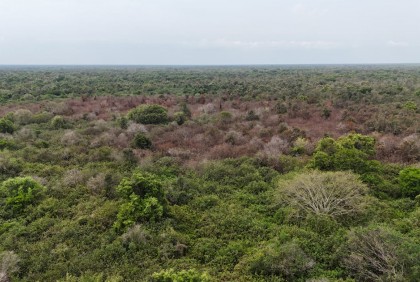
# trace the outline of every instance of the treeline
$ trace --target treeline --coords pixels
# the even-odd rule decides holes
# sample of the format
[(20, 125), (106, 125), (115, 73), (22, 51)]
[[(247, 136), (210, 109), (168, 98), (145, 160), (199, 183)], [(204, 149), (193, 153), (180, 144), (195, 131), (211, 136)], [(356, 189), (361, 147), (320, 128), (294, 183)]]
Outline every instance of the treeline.
[(415, 66), (355, 66), (351, 67), (335, 66), (301, 66), (291, 67), (262, 66), (256, 67), (119, 67), (115, 68), (107, 67), (20, 67), (6, 68), (0, 69), (0, 102), (21, 101), (37, 101), (57, 98), (88, 97), (107, 95), (154, 95), (158, 94), (191, 95), (209, 95), (230, 98), (241, 97), (247, 99), (282, 99), (295, 98), (304, 99), (314, 102), (324, 98), (333, 98), (339, 104), (345, 104), (352, 101), (377, 104), (396, 102), (404, 103), (420, 95), (419, 68)]

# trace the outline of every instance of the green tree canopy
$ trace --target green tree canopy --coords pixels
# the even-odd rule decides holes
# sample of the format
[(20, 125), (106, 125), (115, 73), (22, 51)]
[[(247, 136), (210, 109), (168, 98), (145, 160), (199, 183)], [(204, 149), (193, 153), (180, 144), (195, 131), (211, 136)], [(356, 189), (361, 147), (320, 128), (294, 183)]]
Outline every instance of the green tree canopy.
[(132, 110), (128, 113), (128, 118), (138, 123), (147, 124), (160, 124), (168, 122), (168, 120), (167, 109), (159, 105), (153, 104), (151, 105), (142, 105)]
[(152, 142), (147, 136), (142, 133), (137, 133), (134, 138), (132, 142), (133, 147), (143, 149), (150, 149), (152, 146)]
[(0, 121), (0, 133), (13, 133), (15, 129), (13, 122), (8, 119), (4, 118), (1, 118)]
[(322, 170), (352, 170), (359, 173), (366, 172), (369, 168), (369, 164), (368, 160), (375, 154), (375, 139), (372, 137), (359, 134), (350, 134), (335, 140), (330, 137), (325, 137), (319, 141), (312, 159), (312, 167)]
[(401, 188), (402, 195), (406, 197), (413, 197), (413, 198), (420, 194), (420, 168), (415, 168), (409, 167), (400, 171), (399, 176), (399, 181)]
[(117, 187), (117, 191), (124, 202), (120, 207), (114, 227), (118, 230), (123, 230), (139, 221), (157, 221), (163, 216), (166, 208), (166, 201), (162, 183), (158, 177), (152, 174), (144, 172), (136, 172), (129, 178), (124, 178)]
[(17, 177), (8, 179), (3, 182), (0, 187), (1, 203), (5, 210), (10, 212), (12, 216), (18, 215), (24, 211), (25, 207), (36, 202), (40, 199), (44, 187), (30, 177)]

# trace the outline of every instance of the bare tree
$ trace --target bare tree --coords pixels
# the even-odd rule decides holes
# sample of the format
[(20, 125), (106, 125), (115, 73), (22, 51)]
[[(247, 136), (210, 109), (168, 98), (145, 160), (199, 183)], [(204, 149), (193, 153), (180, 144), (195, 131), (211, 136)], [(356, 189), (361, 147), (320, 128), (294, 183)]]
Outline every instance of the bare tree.
[(291, 180), (279, 183), (278, 200), (285, 202), (298, 210), (300, 214), (307, 215), (307, 214), (328, 215), (336, 218), (339, 217), (357, 214), (363, 210), (367, 188), (359, 179), (358, 176), (350, 172), (328, 172), (313, 171), (296, 176)]
[(403, 261), (398, 254), (398, 245), (401, 239), (384, 228), (380, 227), (379, 228), (354, 230), (350, 232), (347, 245), (348, 255), (344, 258), (343, 263), (351, 275), (359, 281), (405, 281), (403, 278)]

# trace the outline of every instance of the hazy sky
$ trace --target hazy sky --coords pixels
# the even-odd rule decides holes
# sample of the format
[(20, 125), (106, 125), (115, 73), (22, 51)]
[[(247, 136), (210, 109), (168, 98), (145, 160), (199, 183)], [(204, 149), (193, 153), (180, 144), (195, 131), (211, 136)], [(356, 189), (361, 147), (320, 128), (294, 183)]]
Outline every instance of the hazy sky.
[(0, 0), (0, 64), (301, 64), (330, 63), (420, 63), (420, 0), (186, 0)]

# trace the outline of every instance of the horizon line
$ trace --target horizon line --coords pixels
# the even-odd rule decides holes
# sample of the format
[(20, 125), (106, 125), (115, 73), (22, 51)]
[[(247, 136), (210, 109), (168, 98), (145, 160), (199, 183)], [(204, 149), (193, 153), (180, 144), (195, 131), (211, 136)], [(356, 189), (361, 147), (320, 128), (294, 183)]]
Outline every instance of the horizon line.
[(260, 63), (254, 64), (189, 64), (0, 64), (0, 67), (217, 67), (252, 66), (384, 66), (388, 65), (390, 66), (413, 65), (420, 65), (420, 62), (404, 63), (388, 63), (383, 63), (300, 63), (268, 64)]

